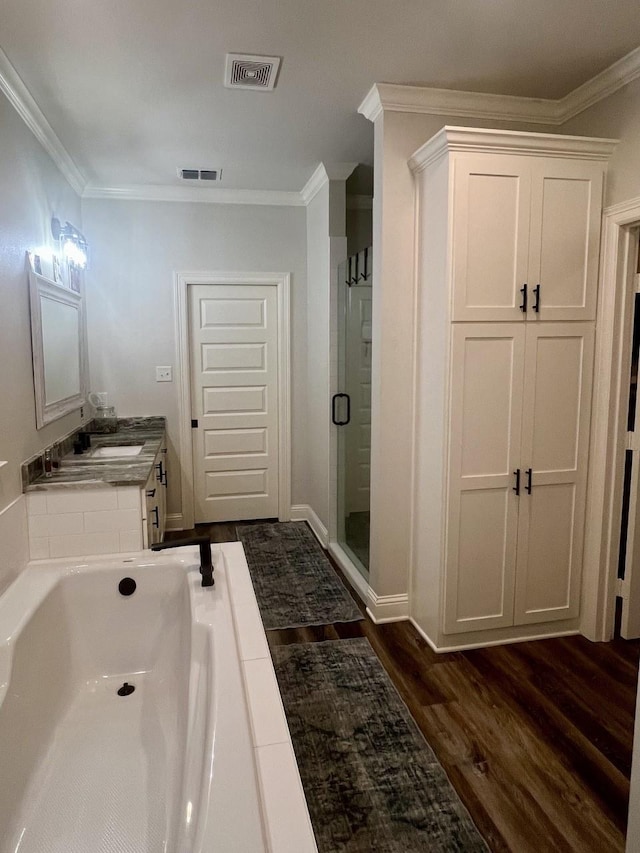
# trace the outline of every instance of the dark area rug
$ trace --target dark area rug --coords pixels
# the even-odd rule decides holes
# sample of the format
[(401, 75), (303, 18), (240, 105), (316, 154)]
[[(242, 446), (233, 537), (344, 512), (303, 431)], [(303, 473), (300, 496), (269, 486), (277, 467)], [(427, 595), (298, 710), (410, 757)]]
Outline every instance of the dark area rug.
[(279, 646), (271, 649), (299, 768), (320, 853), (487, 853), (487, 848), (430, 747), (424, 739), (367, 640), (362, 638), (308, 644)]
[(265, 630), (281, 629), (361, 620), (362, 615), (337, 575), (305, 522), (283, 522), (237, 526), (237, 535), (243, 545)]

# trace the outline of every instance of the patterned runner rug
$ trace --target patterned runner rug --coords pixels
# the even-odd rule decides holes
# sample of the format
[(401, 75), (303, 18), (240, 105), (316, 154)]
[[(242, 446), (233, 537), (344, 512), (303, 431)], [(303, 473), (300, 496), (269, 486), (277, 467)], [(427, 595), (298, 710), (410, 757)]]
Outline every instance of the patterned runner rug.
[(265, 630), (279, 629), (355, 621), (363, 618), (358, 608), (334, 570), (305, 522), (285, 522), (237, 526), (237, 534), (244, 548)]
[(306, 644), (296, 644), (273, 647), (272, 654), (295, 751), (320, 853), (487, 853), (487, 847), (443, 770), (366, 639), (359, 638)]

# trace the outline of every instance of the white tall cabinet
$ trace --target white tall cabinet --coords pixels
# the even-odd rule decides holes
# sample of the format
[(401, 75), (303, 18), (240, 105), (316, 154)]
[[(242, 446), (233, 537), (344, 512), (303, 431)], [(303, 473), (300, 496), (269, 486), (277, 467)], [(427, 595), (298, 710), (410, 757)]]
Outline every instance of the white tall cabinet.
[(445, 127), (410, 158), (416, 181), (418, 240), (414, 476), (411, 610), (415, 622), (438, 650), (575, 631), (578, 625), (588, 459), (602, 193), (606, 162), (614, 144), (610, 141), (541, 134)]

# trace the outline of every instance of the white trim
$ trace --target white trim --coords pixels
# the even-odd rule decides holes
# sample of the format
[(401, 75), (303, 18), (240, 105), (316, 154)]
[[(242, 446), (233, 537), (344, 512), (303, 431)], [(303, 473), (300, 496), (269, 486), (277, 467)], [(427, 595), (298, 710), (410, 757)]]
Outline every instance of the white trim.
[(166, 531), (181, 531), (187, 529), (184, 524), (183, 513), (172, 513), (166, 515), (166, 519), (165, 528)]
[(640, 47), (638, 47), (574, 90), (557, 102), (561, 118), (560, 123), (564, 123), (600, 101), (608, 97), (629, 83), (640, 77)]
[(358, 165), (357, 163), (342, 163), (328, 164), (320, 163), (315, 170), (302, 189), (299, 194), (300, 203), (307, 206), (313, 199), (328, 182), (333, 180), (346, 181)]
[(406, 621), (409, 617), (409, 608), (408, 593), (383, 596), (378, 596), (370, 586), (369, 588), (367, 612), (371, 619), (377, 624), (382, 624), (399, 621)]
[(176, 361), (180, 392), (179, 403), (179, 457), (181, 472), (183, 530), (194, 527), (193, 459), (192, 455), (190, 359), (188, 316), (188, 296), (187, 289), (189, 285), (243, 284), (273, 286), (277, 287), (278, 321), (278, 435), (279, 455), (278, 500), (279, 504), (278, 515), (280, 521), (286, 521), (290, 519), (291, 467), (291, 398), (290, 339), (290, 273), (225, 272), (216, 271), (212, 272), (176, 272), (174, 280), (175, 328), (176, 340)]
[(413, 172), (419, 173), (447, 152), (483, 152), (492, 153), (499, 152), (529, 156), (555, 157), (585, 160), (607, 160), (619, 140), (611, 139), (503, 130), (469, 128), (446, 125), (423, 145), (409, 158), (408, 163)]
[(448, 89), (381, 83), (376, 83), (369, 91), (358, 108), (358, 112), (373, 123), (384, 111), (436, 115), (446, 115), (485, 119), (505, 120), (551, 125), (560, 124), (558, 101), (547, 99), (541, 99)]
[(291, 506), (290, 521), (303, 521), (307, 522), (319, 543), (326, 551), (329, 539), (327, 529), (311, 506), (304, 504)]
[(411, 86), (385, 83), (375, 83), (359, 105), (358, 112), (373, 123), (384, 111), (438, 115), (449, 115), (489, 120), (512, 121), (559, 126), (620, 89), (640, 76), (640, 47), (635, 49), (560, 99), (533, 98), (430, 87)]
[(142, 185), (129, 185), (120, 187), (87, 186), (82, 194), (82, 198), (134, 201), (172, 202), (280, 206), (303, 206), (305, 203), (300, 193), (293, 191), (230, 189), (215, 187), (206, 187), (163, 185), (148, 186)]
[(518, 636), (501, 639), (468, 643), (463, 642), (458, 645), (442, 646), (437, 646), (417, 623), (413, 617), (409, 617), (408, 620), (433, 651), (441, 654), (459, 651), (477, 649), (538, 640), (579, 635), (581, 632), (576, 629), (547, 633)]
[(590, 451), (590, 466), (587, 491), (586, 527), (583, 567), (583, 591), (581, 632), (591, 640), (608, 641), (613, 635), (614, 613), (620, 526), (626, 426), (622, 404), (627, 395), (624, 387), (630, 342), (630, 301), (633, 276), (627, 268), (631, 247), (629, 229), (640, 222), (640, 197), (604, 210), (600, 283), (598, 297), (597, 325)]
[(0, 89), (50, 157), (73, 189), (78, 195), (82, 194), (86, 179), (77, 166), (64, 146), (6, 55), (0, 47)]

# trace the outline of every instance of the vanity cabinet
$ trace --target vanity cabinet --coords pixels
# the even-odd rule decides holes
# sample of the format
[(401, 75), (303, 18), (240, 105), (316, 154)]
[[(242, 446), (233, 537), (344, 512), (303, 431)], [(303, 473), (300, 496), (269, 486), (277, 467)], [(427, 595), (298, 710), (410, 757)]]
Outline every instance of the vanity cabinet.
[(602, 190), (607, 158), (614, 143), (603, 140), (446, 127), (410, 159), (417, 187), (418, 223), (417, 320), (414, 457), (412, 617), (436, 648), (450, 648), (576, 630), (579, 612), (588, 458)]
[(144, 547), (148, 548), (153, 544), (163, 541), (164, 537), (166, 520), (166, 497), (168, 480), (167, 463), (167, 445), (163, 443), (156, 457), (148, 480), (144, 488), (141, 504), (143, 515), (142, 522)]

